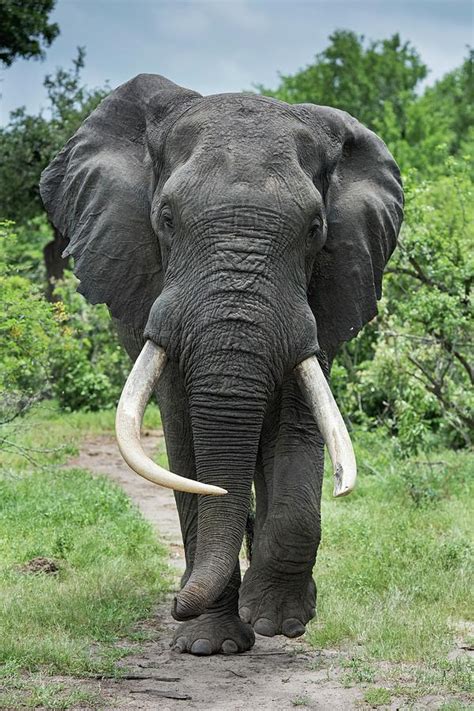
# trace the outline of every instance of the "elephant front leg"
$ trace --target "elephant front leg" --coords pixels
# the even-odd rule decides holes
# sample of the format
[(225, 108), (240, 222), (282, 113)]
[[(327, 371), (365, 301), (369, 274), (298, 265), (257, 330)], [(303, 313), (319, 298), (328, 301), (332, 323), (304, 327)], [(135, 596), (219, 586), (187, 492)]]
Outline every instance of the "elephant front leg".
[(239, 610), (242, 620), (251, 624), (257, 633), (267, 636), (282, 634), (288, 637), (297, 637), (304, 633), (306, 624), (315, 615), (316, 589), (312, 574), (320, 538), (320, 506), (323, 469), (323, 441), (296, 383), (292, 377), (283, 385), (280, 410), (270, 413), (262, 441), (262, 468), (256, 475), (257, 511), (255, 539), (251, 565), (245, 575), (240, 593)]
[[(238, 600), (241, 581), (240, 567), (238, 562), (231, 578), (218, 600), (203, 614), (180, 624), (177, 628), (171, 643), (172, 648), (179, 652), (186, 652), (197, 655), (209, 655), (217, 653), (232, 654), (249, 650), (255, 642), (255, 637), (252, 627), (241, 620), (238, 614)], [(189, 415), (186, 396), (177, 371), (170, 363), (169, 371), (161, 382), (157, 393), (162, 417), (170, 469), (190, 479), (196, 479), (196, 473)], [(181, 580), (182, 588), (193, 570), (197, 536), (198, 496), (192, 494), (175, 492), (175, 498), (178, 511), (185, 552), (186, 568)]]
[(178, 652), (187, 652), (197, 655), (209, 655), (218, 653), (229, 654), (234, 654), (247, 651), (255, 644), (255, 636), (251, 626), (241, 620), (238, 611), (238, 598), (241, 579), (239, 563), (236, 567), (229, 583), (222, 594), (204, 614), (180, 624), (175, 633), (171, 646)]

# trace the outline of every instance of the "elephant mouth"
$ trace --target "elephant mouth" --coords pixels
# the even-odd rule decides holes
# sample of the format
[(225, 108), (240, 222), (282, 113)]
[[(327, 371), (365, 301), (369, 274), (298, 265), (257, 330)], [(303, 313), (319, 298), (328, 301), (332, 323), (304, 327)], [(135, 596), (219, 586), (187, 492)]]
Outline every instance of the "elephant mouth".
[[(163, 348), (148, 340), (145, 344), (132, 369), (123, 389), (117, 410), (116, 421), (116, 437), (121, 454), (127, 463), (137, 474), (158, 485), (184, 492), (217, 496), (225, 495), (228, 491), (218, 486), (210, 485), (174, 474), (155, 463), (145, 454), (140, 441), (140, 433), (145, 409), (155, 387), (166, 365), (167, 357)], [(312, 355), (295, 367), (295, 374), (301, 389), (310, 408), (326, 445), (333, 465), (334, 485), (334, 497), (340, 497), (349, 494), (355, 486), (357, 470), (354, 452), (348, 431), (316, 356)]]

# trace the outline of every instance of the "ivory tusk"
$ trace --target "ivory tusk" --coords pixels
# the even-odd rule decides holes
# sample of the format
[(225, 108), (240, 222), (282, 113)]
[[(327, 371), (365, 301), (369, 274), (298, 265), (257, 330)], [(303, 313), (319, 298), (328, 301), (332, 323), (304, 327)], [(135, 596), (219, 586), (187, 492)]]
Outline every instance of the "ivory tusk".
[(328, 449), (333, 466), (334, 480), (334, 497), (340, 497), (349, 494), (354, 488), (356, 482), (357, 470), (355, 457), (350, 437), (343, 419), (316, 356), (312, 356), (301, 362), (295, 369), (296, 375), (303, 393), (311, 410)]
[(224, 489), (217, 486), (209, 485), (177, 475), (163, 468), (151, 460), (144, 451), (140, 441), (140, 434), (143, 417), (146, 406), (165, 366), (167, 358), (164, 350), (148, 339), (145, 344), (132, 369), (123, 389), (118, 405), (116, 417), (116, 437), (121, 454), (126, 462), (137, 474), (154, 483), (174, 490), (192, 493), (210, 495), (222, 495), (228, 492)]

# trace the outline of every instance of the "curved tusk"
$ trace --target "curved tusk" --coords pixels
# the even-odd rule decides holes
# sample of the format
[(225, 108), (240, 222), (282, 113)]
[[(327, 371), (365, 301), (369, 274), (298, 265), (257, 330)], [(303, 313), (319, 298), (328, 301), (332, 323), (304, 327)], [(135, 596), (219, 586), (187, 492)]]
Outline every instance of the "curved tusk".
[(349, 494), (355, 486), (357, 473), (356, 461), (350, 437), (343, 419), (316, 356), (312, 356), (301, 362), (295, 369), (297, 378), (328, 449), (334, 469), (334, 496), (339, 497)]
[(156, 484), (179, 491), (199, 494), (214, 495), (222, 495), (228, 493), (225, 489), (215, 486), (209, 485), (174, 474), (161, 467), (150, 459), (143, 450), (140, 440), (140, 432), (145, 408), (165, 366), (167, 358), (164, 350), (149, 340), (145, 344), (132, 369), (123, 389), (118, 405), (116, 417), (116, 435), (119, 448), (124, 459), (131, 468), (138, 474)]

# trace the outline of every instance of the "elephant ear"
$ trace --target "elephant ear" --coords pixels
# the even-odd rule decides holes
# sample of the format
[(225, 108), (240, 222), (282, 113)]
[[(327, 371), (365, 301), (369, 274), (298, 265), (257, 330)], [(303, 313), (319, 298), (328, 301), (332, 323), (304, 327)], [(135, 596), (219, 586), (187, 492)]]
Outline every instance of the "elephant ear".
[[(74, 259), (74, 271), (80, 282), (78, 290), (92, 303), (106, 303), (113, 317), (139, 330), (145, 327), (151, 305), (161, 291), (163, 278), (159, 245), (151, 224), (151, 201), (158, 178), (157, 172), (160, 161), (159, 143), (167, 128), (189, 105), (201, 97), (197, 93), (189, 91), (158, 75), (142, 74), (122, 85), (106, 97), (84, 123), (43, 173), (40, 185), (42, 199), (51, 221), (69, 244), (63, 256), (72, 255)], [(153, 160), (149, 150), (150, 141), (153, 146)]]
[(327, 155), (321, 162), (325, 164), (319, 177), (326, 207), (327, 239), (324, 247), (317, 256), (309, 286), (308, 299), (316, 319), (320, 346), (332, 360), (340, 344), (355, 337), (362, 327), (377, 315), (377, 300), (381, 298), (383, 270), (395, 247), (403, 216), (403, 194), (399, 169), (382, 140), (345, 112), (325, 107), (302, 105), (298, 108), (303, 113), (305, 122), (313, 124), (319, 149)]

